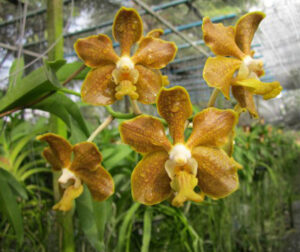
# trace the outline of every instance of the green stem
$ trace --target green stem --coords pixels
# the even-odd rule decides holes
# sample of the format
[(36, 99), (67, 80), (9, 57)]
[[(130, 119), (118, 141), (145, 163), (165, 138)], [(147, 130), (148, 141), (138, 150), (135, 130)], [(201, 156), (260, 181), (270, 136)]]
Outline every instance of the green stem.
[(215, 102), (220, 92), (220, 90), (215, 88), (211, 95), (211, 96), (208, 103), (207, 107), (214, 107)]
[(114, 117), (114, 118), (123, 119), (130, 119), (136, 117), (136, 114), (132, 113), (123, 113), (114, 111), (110, 106), (105, 106), (106, 109), (108, 113)]
[(90, 136), (87, 140), (87, 142), (92, 142), (98, 134), (110, 124), (114, 119), (114, 117), (110, 115), (110, 116), (105, 119), (101, 125), (99, 125), (99, 126)]
[(71, 94), (76, 96), (81, 97), (81, 94), (78, 92), (65, 88), (61, 88), (60, 91), (64, 93)]
[[(48, 44), (49, 47), (56, 43), (52, 50), (49, 51), (48, 55), (48, 59), (51, 60), (63, 59), (64, 50), (63, 49), (64, 44), (63, 33), (63, 0), (47, 0), (47, 22)], [(74, 252), (75, 250), (74, 234), (73, 223), (73, 213), (74, 212), (70, 211), (64, 214), (60, 212), (57, 213), (57, 218), (59, 225), (57, 228), (57, 234), (60, 238), (59, 251), (66, 252)], [(53, 125), (56, 129), (55, 132), (64, 137), (67, 137), (67, 132), (66, 125), (58, 118), (52, 115), (51, 117)], [(57, 178), (58, 174), (55, 174), (53, 179), (54, 197), (56, 201), (60, 198), (60, 194), (58, 182)], [(64, 85), (70, 81), (69, 77), (63, 85)]]

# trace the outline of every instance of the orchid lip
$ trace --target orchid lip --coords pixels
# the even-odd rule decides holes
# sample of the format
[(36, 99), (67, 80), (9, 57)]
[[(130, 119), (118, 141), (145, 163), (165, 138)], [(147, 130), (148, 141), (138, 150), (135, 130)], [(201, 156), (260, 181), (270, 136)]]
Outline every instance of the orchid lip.
[(67, 168), (63, 168), (62, 170), (62, 174), (59, 178), (58, 181), (61, 185), (64, 188), (68, 187), (71, 182), (72, 184), (72, 179), (74, 182), (74, 187), (77, 188), (81, 185), (81, 180), (72, 172)]

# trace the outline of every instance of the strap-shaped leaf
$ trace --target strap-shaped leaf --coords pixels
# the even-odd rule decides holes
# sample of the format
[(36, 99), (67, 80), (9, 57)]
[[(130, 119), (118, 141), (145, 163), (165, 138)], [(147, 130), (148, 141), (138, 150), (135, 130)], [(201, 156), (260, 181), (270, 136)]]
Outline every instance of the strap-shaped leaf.
[(57, 90), (62, 87), (55, 75), (55, 71), (59, 67), (52, 62), (50, 65), (46, 63), (41, 67), (35, 70), (19, 81), (14, 85), (0, 101), (0, 113), (14, 108), (20, 106), (26, 105), (32, 102), (38, 98), (51, 91)]

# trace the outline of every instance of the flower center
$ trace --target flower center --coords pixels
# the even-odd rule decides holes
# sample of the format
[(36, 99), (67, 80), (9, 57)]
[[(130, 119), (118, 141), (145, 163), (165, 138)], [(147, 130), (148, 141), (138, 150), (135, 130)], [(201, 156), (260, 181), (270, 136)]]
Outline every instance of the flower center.
[(124, 57), (121, 57), (119, 61), (118, 61), (116, 65), (118, 70), (122, 72), (128, 72), (133, 69), (134, 69), (134, 64), (130, 58), (126, 56), (122, 56)]
[(116, 65), (116, 68), (112, 73), (114, 83), (115, 81), (116, 87), (115, 89), (116, 93), (115, 95), (116, 99), (122, 99), (124, 95), (128, 95), (133, 99), (138, 99), (138, 93), (136, 92), (136, 88), (135, 84), (137, 83), (139, 75), (139, 72), (134, 68), (134, 64), (130, 58), (131, 57), (124, 56), (119, 59), (119, 60)]
[(169, 160), (166, 161), (165, 166), (166, 171), (171, 180), (170, 185), (174, 192), (175, 192), (175, 196), (172, 202), (172, 205), (177, 206), (181, 206), (185, 201), (190, 200), (197, 202), (203, 201), (204, 196), (201, 194), (197, 194), (194, 190), (198, 183), (197, 174), (198, 162), (192, 157), (191, 152), (187, 147), (182, 144), (176, 144), (172, 149), (169, 154)]
[(81, 185), (81, 180), (72, 172), (67, 168), (63, 168), (62, 171), (62, 175), (59, 177), (58, 182), (61, 184), (62, 188), (66, 188), (73, 184), (74, 184), (74, 187), (77, 188)]
[(250, 56), (248, 54), (243, 60), (243, 62), (247, 68), (248, 68), (250, 73), (249, 74), (252, 72), (254, 72), (258, 74), (263, 71), (263, 62), (262, 60), (254, 59)]

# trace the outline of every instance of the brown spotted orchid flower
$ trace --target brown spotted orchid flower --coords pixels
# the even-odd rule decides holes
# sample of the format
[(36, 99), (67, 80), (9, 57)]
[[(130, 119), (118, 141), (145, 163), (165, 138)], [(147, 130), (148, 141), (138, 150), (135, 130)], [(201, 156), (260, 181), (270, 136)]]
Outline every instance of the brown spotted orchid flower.
[(94, 199), (98, 201), (103, 201), (113, 194), (114, 190), (114, 183), (111, 176), (101, 165), (102, 157), (95, 144), (88, 142), (79, 143), (73, 146), (66, 140), (60, 136), (52, 133), (48, 133), (37, 137), (38, 140), (45, 141), (49, 144), (49, 147), (45, 148), (43, 152), (43, 156), (51, 165), (54, 171), (61, 171), (62, 175), (59, 177), (58, 181), (64, 191), (61, 199), (53, 208), (54, 210), (69, 211), (73, 206), (73, 200), (81, 195), (83, 191), (83, 183), (85, 183), (89, 189)]
[[(123, 122), (120, 126), (120, 133), (123, 142), (130, 145), (134, 150), (142, 154), (143, 158), (134, 169), (131, 178), (132, 195), (134, 200), (147, 205), (158, 204), (173, 195), (172, 205), (181, 206), (185, 201), (190, 200), (196, 202), (204, 201), (204, 196), (207, 195), (215, 199), (221, 198), (230, 194), (238, 188), (238, 180), (237, 169), (241, 167), (234, 159), (229, 157), (221, 147), (228, 141), (228, 136), (232, 134), (237, 121), (237, 114), (232, 110), (221, 110), (214, 108), (208, 108), (195, 115), (193, 122), (193, 130), (190, 137), (185, 142), (184, 131), (187, 120), (192, 114), (192, 106), (187, 91), (180, 86), (168, 89), (163, 88), (158, 95), (157, 105), (159, 115), (163, 117), (168, 124), (170, 134), (173, 139), (173, 145), (167, 137), (162, 123), (159, 119), (145, 115), (141, 115), (133, 119)], [(193, 191), (197, 186), (201, 189), (200, 193)]]
[(251, 51), (251, 43), (255, 33), (260, 23), (265, 16), (263, 12), (252, 12), (241, 17), (237, 22), (235, 27), (231, 26), (226, 27), (222, 24), (213, 24), (208, 17), (204, 18), (202, 27), (204, 40), (206, 44), (217, 56), (208, 58), (205, 64), (203, 72), (203, 77), (209, 86), (219, 89), (228, 100), (230, 97), (230, 87), (232, 87), (232, 93), (238, 102), (239, 108), (247, 109), (252, 116), (257, 117), (258, 115), (252, 95), (262, 95), (264, 99), (270, 99), (275, 97), (281, 92), (282, 88), (279, 82), (275, 81), (270, 83), (262, 83), (259, 78), (264, 74), (263, 61), (253, 58), (254, 51)]
[[(131, 8), (122, 7), (118, 12), (115, 17), (113, 25), (113, 36), (120, 44), (121, 52), (120, 56), (114, 51), (112, 41), (107, 35), (102, 34), (86, 37), (88, 38), (78, 39), (74, 46), (77, 54), (84, 62), (88, 66), (92, 68), (87, 75), (84, 81), (81, 91), (82, 100), (87, 103), (94, 105), (107, 105), (111, 104), (127, 95), (132, 99), (145, 104), (150, 104), (155, 103), (156, 97), (159, 91), (166, 83), (159, 70), (165, 66), (174, 59), (177, 49), (175, 43), (165, 41), (159, 38), (161, 31), (157, 29), (152, 31), (144, 37), (142, 20), (137, 11)], [(131, 57), (131, 50), (135, 44), (138, 44), (137, 50)]]

